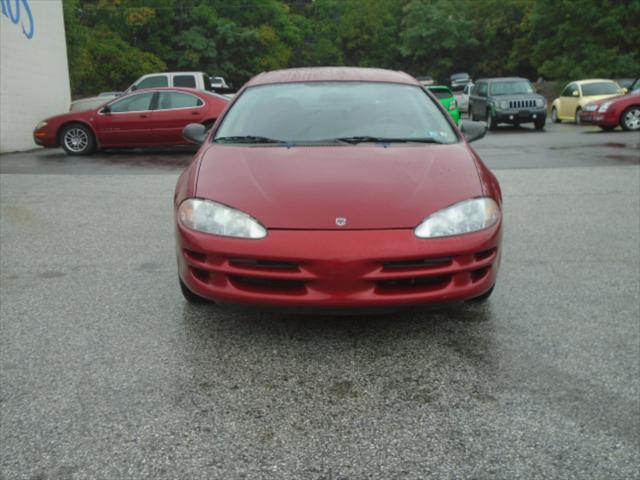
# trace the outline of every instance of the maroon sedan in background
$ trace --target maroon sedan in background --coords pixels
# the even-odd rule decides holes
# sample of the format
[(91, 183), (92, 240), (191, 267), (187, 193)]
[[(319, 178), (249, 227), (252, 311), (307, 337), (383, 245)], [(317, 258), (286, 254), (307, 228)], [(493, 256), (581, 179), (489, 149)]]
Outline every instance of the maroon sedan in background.
[(597, 125), (604, 130), (614, 130), (619, 124), (624, 130), (631, 131), (640, 131), (640, 91), (637, 90), (629, 94), (612, 98), (608, 98), (587, 104), (580, 114), (580, 121), (585, 124), (592, 124)]
[(182, 135), (182, 129), (189, 123), (200, 123), (208, 127), (212, 125), (231, 100), (223, 96), (188, 88), (155, 88), (136, 91), (112, 100), (104, 105), (88, 111), (72, 112), (48, 118), (38, 124), (34, 132), (34, 140), (36, 144), (52, 148), (62, 146), (69, 155), (87, 155), (100, 148), (175, 146), (187, 144)]

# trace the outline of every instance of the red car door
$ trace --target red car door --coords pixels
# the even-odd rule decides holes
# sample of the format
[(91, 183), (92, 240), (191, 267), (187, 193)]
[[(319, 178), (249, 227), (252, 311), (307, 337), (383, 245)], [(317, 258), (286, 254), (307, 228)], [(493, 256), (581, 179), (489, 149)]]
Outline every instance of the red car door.
[(207, 107), (204, 100), (197, 96), (189, 93), (177, 91), (166, 90), (158, 92), (158, 97), (155, 110), (151, 113), (152, 143), (155, 145), (164, 145), (187, 144), (182, 135), (183, 128), (190, 123), (201, 123), (206, 120)]
[(151, 123), (151, 107), (155, 92), (142, 92), (128, 95), (112, 102), (104, 109), (99, 110), (94, 121), (94, 127), (101, 146), (106, 147), (129, 147), (144, 146), (152, 144)]

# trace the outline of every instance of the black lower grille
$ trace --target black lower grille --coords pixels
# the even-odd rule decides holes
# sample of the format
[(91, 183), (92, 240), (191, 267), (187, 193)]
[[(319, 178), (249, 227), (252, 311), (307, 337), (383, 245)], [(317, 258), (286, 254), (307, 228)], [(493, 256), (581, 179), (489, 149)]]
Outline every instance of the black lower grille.
[(305, 282), (297, 280), (281, 279), (258, 277), (243, 275), (233, 275), (228, 277), (235, 286), (240, 288), (245, 287), (264, 290), (297, 291), (304, 290)]
[(383, 263), (383, 268), (389, 270), (399, 269), (429, 267), (441, 266), (450, 264), (452, 260), (450, 257), (441, 257), (443, 258), (412, 259), (408, 260), (392, 261)]
[(298, 264), (294, 262), (282, 261), (276, 261), (256, 259), (236, 258), (232, 258), (228, 260), (232, 266), (246, 268), (264, 269), (287, 270), (298, 270)]
[(388, 279), (375, 281), (378, 287), (383, 290), (390, 290), (407, 289), (424, 288), (428, 289), (433, 288), (439, 288), (445, 286), (450, 280), (450, 276), (446, 275), (441, 275), (439, 276), (425, 276), (396, 279)]

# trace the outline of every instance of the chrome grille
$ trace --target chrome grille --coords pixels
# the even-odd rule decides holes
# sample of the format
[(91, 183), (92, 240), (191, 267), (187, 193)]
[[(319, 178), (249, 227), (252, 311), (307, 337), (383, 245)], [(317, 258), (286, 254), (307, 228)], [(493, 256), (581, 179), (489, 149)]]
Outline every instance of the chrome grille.
[(528, 99), (530, 100), (513, 100), (509, 102), (509, 108), (514, 109), (527, 108), (531, 108), (536, 106), (536, 102), (537, 101), (533, 100)]

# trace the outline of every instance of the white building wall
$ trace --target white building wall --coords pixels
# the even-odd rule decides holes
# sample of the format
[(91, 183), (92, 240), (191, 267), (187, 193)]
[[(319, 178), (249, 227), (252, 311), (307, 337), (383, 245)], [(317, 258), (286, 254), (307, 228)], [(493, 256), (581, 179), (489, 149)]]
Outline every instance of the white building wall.
[(0, 152), (8, 152), (36, 148), (32, 135), (33, 130), (38, 122), (48, 117), (68, 111), (70, 100), (70, 90), (62, 0), (0, 0)]

